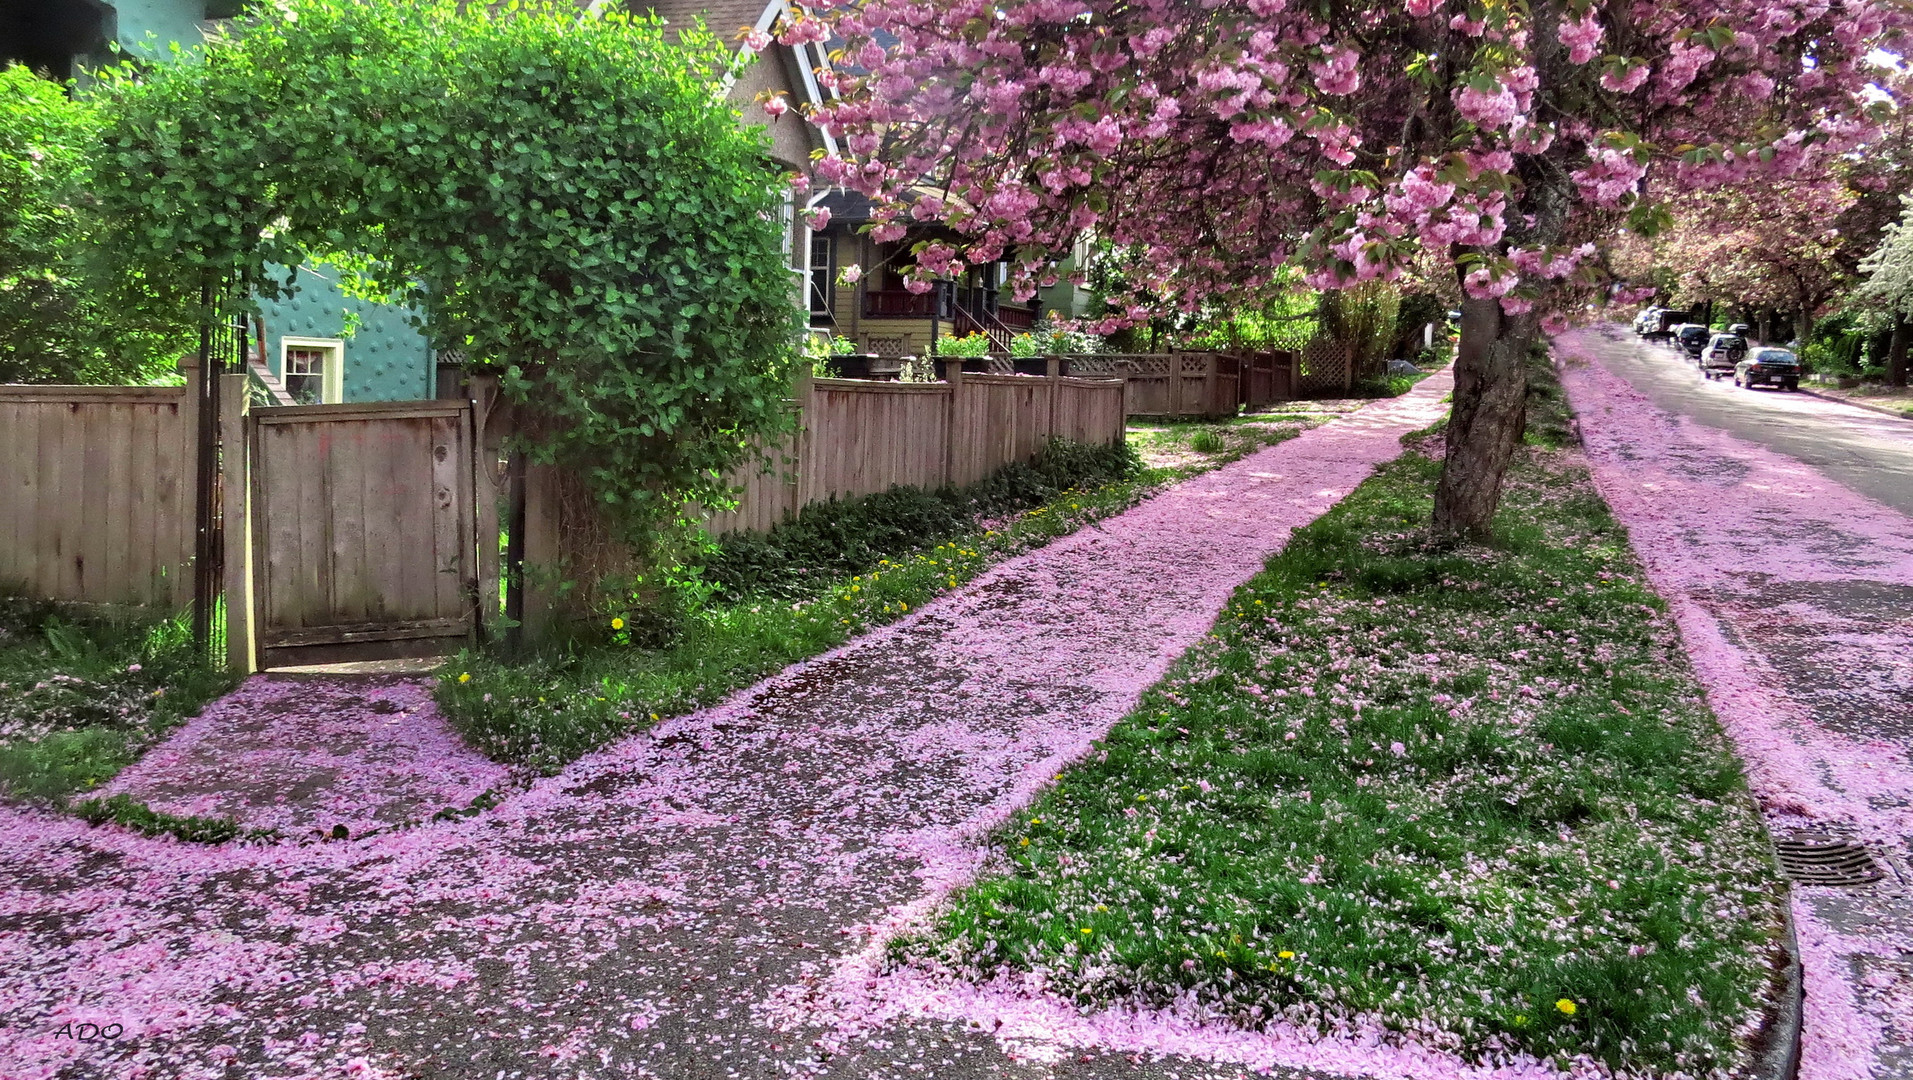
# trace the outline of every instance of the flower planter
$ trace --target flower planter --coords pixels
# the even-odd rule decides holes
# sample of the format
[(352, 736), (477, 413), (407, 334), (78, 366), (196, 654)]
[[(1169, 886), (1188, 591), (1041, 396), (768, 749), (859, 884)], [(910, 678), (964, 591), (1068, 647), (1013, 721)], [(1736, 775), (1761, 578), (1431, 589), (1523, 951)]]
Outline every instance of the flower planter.
[(953, 363), (961, 364), (959, 370), (964, 373), (983, 374), (988, 372), (988, 360), (984, 357), (963, 357), (959, 358), (937, 357), (935, 361), (936, 376), (941, 381), (948, 381), (949, 366)]
[(845, 354), (831, 357), (831, 363), (841, 378), (886, 381), (896, 381), (900, 376), (903, 364), (901, 358), (885, 357), (874, 354)]

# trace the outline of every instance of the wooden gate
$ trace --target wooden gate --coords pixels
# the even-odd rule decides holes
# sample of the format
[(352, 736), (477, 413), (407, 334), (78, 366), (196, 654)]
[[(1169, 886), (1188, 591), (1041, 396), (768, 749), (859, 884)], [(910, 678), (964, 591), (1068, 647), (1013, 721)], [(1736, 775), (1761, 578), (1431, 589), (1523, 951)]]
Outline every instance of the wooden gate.
[(253, 570), (253, 620), (259, 667), (442, 654), (473, 640), (476, 590), (471, 406), (465, 400), (279, 407), (250, 413)]

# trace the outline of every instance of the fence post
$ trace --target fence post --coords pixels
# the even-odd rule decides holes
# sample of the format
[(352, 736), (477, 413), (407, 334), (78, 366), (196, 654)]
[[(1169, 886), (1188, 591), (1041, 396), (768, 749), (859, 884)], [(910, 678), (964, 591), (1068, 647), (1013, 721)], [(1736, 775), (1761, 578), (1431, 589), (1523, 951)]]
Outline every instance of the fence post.
[(959, 420), (962, 416), (961, 400), (963, 392), (962, 359), (953, 357), (944, 362), (944, 376), (948, 386), (948, 421), (946, 425), (946, 443), (944, 457), (944, 483), (948, 486), (959, 485), (957, 466)]
[(809, 502), (813, 493), (809, 486), (815, 474), (811, 457), (813, 446), (811, 430), (815, 404), (814, 365), (806, 360), (799, 365), (793, 388), (793, 398), (798, 417), (798, 426), (791, 439), (791, 479), (784, 487), (786, 502), (779, 520), (788, 520), (795, 517)]
[[(178, 526), (171, 568), (173, 575), (171, 600), (175, 607), (183, 607), (195, 599), (195, 559), (197, 551), (198, 519), (195, 507), (194, 486), (182, 478)], [(187, 477), (196, 475), (200, 443), (199, 416), (203, 406), (199, 384), (201, 366), (197, 353), (187, 353), (180, 358), (176, 367), (186, 382), (179, 407), (179, 429), (178, 460)]]
[(1048, 404), (1044, 436), (1045, 442), (1059, 434), (1057, 419), (1058, 403), (1062, 393), (1060, 382), (1061, 366), (1061, 358), (1052, 355), (1045, 358), (1045, 377), (1048, 388)]
[(495, 641), (499, 630), (501, 561), (499, 549), (501, 499), (504, 476), (500, 466), (503, 442), (509, 427), (509, 405), (501, 402), (497, 375), (467, 375), (466, 391), (472, 403), (473, 505), (477, 564), (475, 568), (477, 629), (481, 641)]
[(254, 606), (250, 501), (249, 376), (242, 373), (219, 376), (220, 410), (220, 483), (225, 551), (223, 570), (227, 670), (233, 675), (246, 676), (258, 669), (252, 619)]

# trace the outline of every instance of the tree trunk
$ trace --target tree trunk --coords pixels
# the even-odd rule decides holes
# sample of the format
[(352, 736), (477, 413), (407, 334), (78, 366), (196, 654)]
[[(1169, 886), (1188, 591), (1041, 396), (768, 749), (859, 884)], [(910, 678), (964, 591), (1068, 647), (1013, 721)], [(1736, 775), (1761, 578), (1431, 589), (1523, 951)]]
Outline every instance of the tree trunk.
[(1446, 432), (1446, 453), (1435, 495), (1434, 526), (1439, 532), (1483, 537), (1490, 532), (1507, 465), (1525, 426), (1526, 362), (1538, 329), (1535, 315), (1505, 316), (1497, 299), (1464, 300), (1451, 413)]
[(1794, 313), (1794, 326), (1797, 345), (1803, 350), (1807, 344), (1813, 325), (1811, 311), (1803, 306)]
[(1763, 305), (1759, 310), (1757, 333), (1757, 340), (1764, 345), (1772, 344), (1772, 330), (1774, 318), (1773, 308)]
[(1907, 384), (1907, 355), (1909, 343), (1909, 336), (1913, 334), (1913, 330), (1904, 314), (1896, 313), (1888, 353), (1887, 381), (1891, 386), (1904, 388)]

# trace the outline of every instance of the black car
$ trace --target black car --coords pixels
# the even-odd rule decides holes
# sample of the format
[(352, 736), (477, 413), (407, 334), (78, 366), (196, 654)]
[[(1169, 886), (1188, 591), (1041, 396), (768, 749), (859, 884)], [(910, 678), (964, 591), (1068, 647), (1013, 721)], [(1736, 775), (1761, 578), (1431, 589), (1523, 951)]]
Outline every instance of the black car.
[(1676, 340), (1679, 346), (1689, 358), (1698, 361), (1713, 336), (1711, 329), (1705, 325), (1687, 324), (1679, 330)]
[(1734, 385), (1750, 388), (1757, 385), (1767, 385), (1791, 391), (1798, 390), (1801, 369), (1797, 356), (1789, 350), (1775, 347), (1765, 347), (1754, 350), (1735, 366)]

